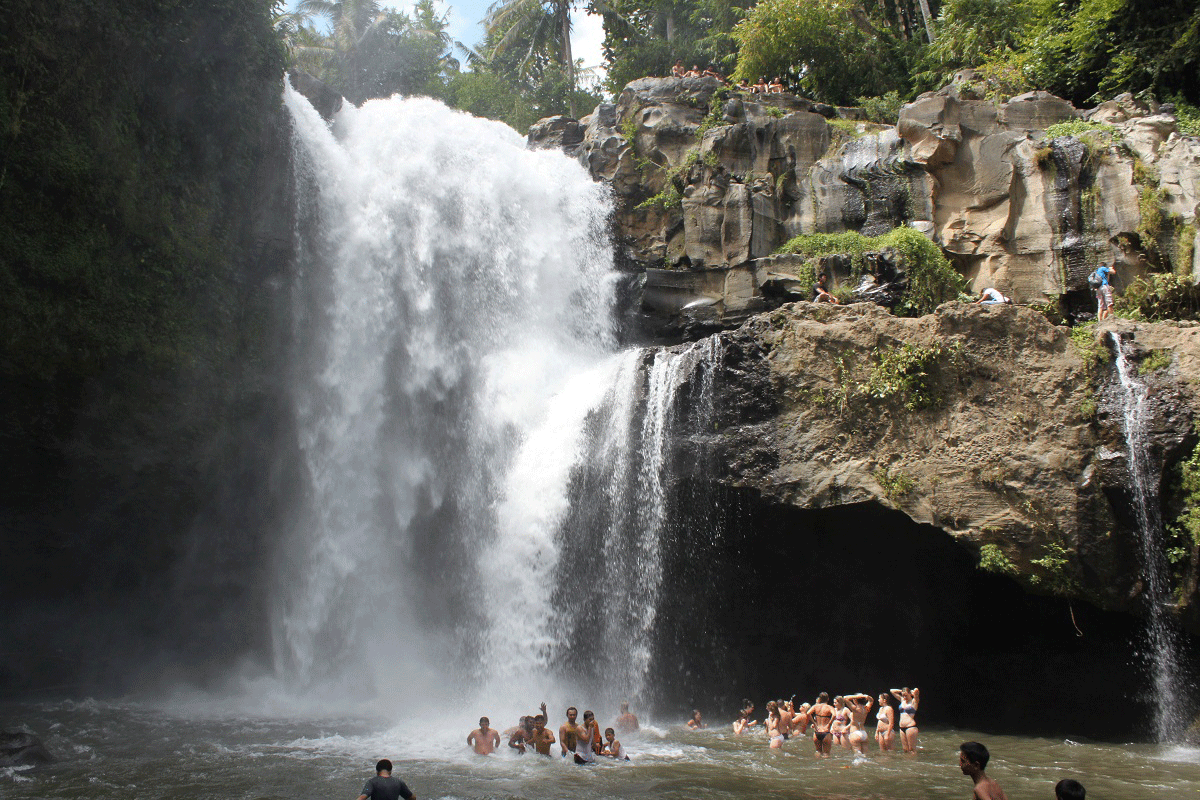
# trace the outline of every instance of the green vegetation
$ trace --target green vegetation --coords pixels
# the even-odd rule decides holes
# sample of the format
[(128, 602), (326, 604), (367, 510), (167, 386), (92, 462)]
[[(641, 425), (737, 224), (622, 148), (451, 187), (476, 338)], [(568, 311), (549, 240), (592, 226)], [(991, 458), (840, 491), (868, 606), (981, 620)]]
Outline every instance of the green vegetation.
[(861, 96), (857, 98), (856, 104), (863, 109), (867, 116), (868, 120), (875, 123), (891, 125), (896, 123), (903, 101), (898, 90), (893, 89), (881, 96)]
[(1118, 316), (1135, 320), (1157, 321), (1168, 319), (1197, 319), (1200, 314), (1200, 288), (1195, 285), (1189, 275), (1161, 274), (1151, 274), (1135, 280), (1114, 300), (1114, 311)]
[(1115, 144), (1120, 141), (1120, 134), (1116, 127), (1110, 124), (1080, 120), (1074, 120), (1069, 122), (1059, 123), (1049, 126), (1045, 132), (1045, 139), (1050, 140), (1063, 137), (1071, 137), (1083, 140), (1089, 140), (1101, 143), (1105, 146)]
[(1189, 102), (1180, 94), (1174, 94), (1166, 98), (1176, 106), (1175, 113), (1179, 131), (1184, 134), (1200, 138), (1200, 107)]
[(856, 394), (881, 400), (898, 402), (911, 411), (939, 407), (943, 401), (938, 384), (938, 376), (949, 367), (960, 366), (965, 357), (960, 344), (946, 345), (942, 344), (922, 345), (904, 343), (896, 347), (887, 347), (878, 352), (876, 360), (867, 379), (856, 386)]
[(889, 501), (898, 506), (912, 493), (916, 485), (915, 481), (903, 471), (898, 469), (894, 473), (887, 466), (877, 468), (874, 473), (874, 477), (883, 490)]
[(978, 568), (984, 571), (1003, 575), (1016, 576), (1019, 572), (1013, 563), (996, 544), (986, 544), (981, 547)]
[(939, 248), (916, 229), (901, 227), (877, 237), (865, 237), (855, 232), (835, 234), (808, 234), (795, 237), (779, 248), (776, 253), (796, 253), (813, 256), (849, 253), (856, 276), (864, 269), (866, 253), (890, 250), (897, 254), (900, 265), (906, 270), (908, 285), (897, 311), (905, 316), (919, 316), (929, 313), (942, 303), (956, 299), (967, 287), (967, 281), (956, 272)]
[(1083, 419), (1094, 420), (1097, 412), (1097, 405), (1095, 397), (1094, 386), (1099, 373), (1099, 369), (1108, 359), (1108, 351), (1096, 336), (1096, 322), (1085, 323), (1071, 328), (1070, 341), (1082, 359), (1087, 385), (1080, 406), (1080, 413)]
[(1138, 375), (1147, 375), (1153, 372), (1164, 370), (1170, 367), (1173, 359), (1173, 355), (1171, 349), (1154, 349), (1138, 364)]
[(1189, 457), (1182, 462), (1179, 468), (1177, 483), (1181, 509), (1172, 525), (1167, 525), (1166, 530), (1168, 535), (1167, 556), (1175, 571), (1177, 581), (1181, 576), (1182, 569), (1196, 548), (1200, 547), (1200, 444), (1198, 444)]
[(0, 384), (6, 386), (3, 427), (45, 431), (67, 426), (89, 381), (136, 365), (150, 385), (155, 375), (198, 364), (219, 372), (240, 348), (262, 347), (248, 338), (254, 320), (243, 317), (252, 286), (242, 274), (255, 220), (255, 190), (277, 117), (284, 51), (270, 24), (271, 0), (216, 0), (203, 4), (164, 4), (146, 1), (72, 3), (65, 0), (16, 0), (7, 4), (0, 42), (0, 209), (5, 233), (0, 238)]
[(1079, 590), (1079, 584), (1069, 575), (1070, 553), (1062, 543), (1052, 542), (1043, 545), (1043, 555), (1039, 558), (1030, 560), (1030, 564), (1040, 569), (1030, 575), (1030, 582), (1035, 585), (1043, 585), (1054, 594), (1066, 596), (1076, 594)]

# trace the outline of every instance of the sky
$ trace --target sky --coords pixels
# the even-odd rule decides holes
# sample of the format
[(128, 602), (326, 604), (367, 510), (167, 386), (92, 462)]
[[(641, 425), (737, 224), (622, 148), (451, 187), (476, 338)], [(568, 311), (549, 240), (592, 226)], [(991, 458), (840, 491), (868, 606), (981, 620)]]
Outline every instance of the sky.
[[(473, 47), (481, 43), (484, 37), (483, 27), (480, 23), (494, 0), (434, 0), (440, 14), (447, 15), (448, 32), (453, 39)], [(600, 16), (589, 15), (581, 9), (576, 9), (572, 14), (573, 25), (572, 38), (572, 49), (574, 57), (578, 60), (582, 59), (585, 68), (593, 70), (597, 80), (604, 76), (601, 70), (603, 31)], [(413, 4), (402, 2), (383, 2), (383, 7), (411, 13)], [(292, 0), (288, 3), (289, 8), (294, 8), (296, 1)], [(592, 82), (585, 79), (584, 84)]]

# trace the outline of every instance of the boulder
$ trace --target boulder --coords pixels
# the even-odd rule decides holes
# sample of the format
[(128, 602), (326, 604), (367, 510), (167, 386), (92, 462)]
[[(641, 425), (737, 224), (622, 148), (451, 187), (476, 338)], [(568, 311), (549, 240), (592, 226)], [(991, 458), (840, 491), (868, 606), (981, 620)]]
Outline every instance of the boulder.
[(583, 142), (584, 134), (584, 126), (577, 120), (564, 116), (556, 116), (540, 120), (531, 127), (527, 136), (527, 148), (532, 149), (561, 149), (569, 153), (573, 153), (576, 147)]
[(22, 731), (0, 732), (0, 767), (10, 767), (37, 766), (53, 762), (55, 760), (38, 737), (28, 732)]

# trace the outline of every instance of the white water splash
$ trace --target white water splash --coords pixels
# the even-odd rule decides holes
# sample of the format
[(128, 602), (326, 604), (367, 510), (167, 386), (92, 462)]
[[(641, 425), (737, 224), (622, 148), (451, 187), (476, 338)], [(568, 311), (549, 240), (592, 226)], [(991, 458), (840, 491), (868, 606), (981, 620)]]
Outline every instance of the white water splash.
[[(538, 436), (556, 436), (560, 445), (577, 433), (605, 378), (598, 373), (611, 351), (611, 257), (606, 235), (607, 195), (581, 168), (558, 153), (526, 151), (521, 137), (503, 125), (455, 112), (432, 100), (392, 98), (342, 110), (331, 130), (300, 95), (285, 86), (285, 100), (294, 121), (305, 220), (301, 222), (296, 379), (301, 448), (310, 483), (309, 499), (292, 536), (283, 543), (277, 580), (276, 649), (279, 670), (301, 686), (331, 682), (351, 691), (398, 691), (412, 697), (454, 691), (461, 662), (498, 599), (483, 590), (495, 582), (494, 540), (539, 536), (559, 512), (570, 469), (532, 454), (548, 449)], [(497, 508), (508, 524), (523, 530), (498, 533)]]

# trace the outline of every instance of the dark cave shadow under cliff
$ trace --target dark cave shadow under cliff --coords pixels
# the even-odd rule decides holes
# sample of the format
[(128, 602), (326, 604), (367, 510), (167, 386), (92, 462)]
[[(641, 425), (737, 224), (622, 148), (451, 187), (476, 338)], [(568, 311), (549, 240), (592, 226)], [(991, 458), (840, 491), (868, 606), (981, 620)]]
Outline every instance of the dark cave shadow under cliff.
[[(874, 503), (809, 511), (764, 500), (755, 492), (684, 481), (677, 489), (657, 624), (659, 634), (653, 682), (663, 709), (705, 708), (716, 723), (733, 718), (743, 696), (752, 699), (760, 710), (767, 699), (796, 695), (797, 703), (814, 698), (818, 692), (878, 694), (891, 688), (916, 685), (922, 689), (921, 724), (1009, 733), (1115, 740), (1148, 737), (1151, 724), (1149, 681), (1137, 651), (1143, 634), (1140, 620), (1083, 603), (1026, 593), (1014, 580), (977, 570), (976, 557), (942, 531)], [(1183, 648), (1194, 653), (1197, 641), (1185, 637)]]

